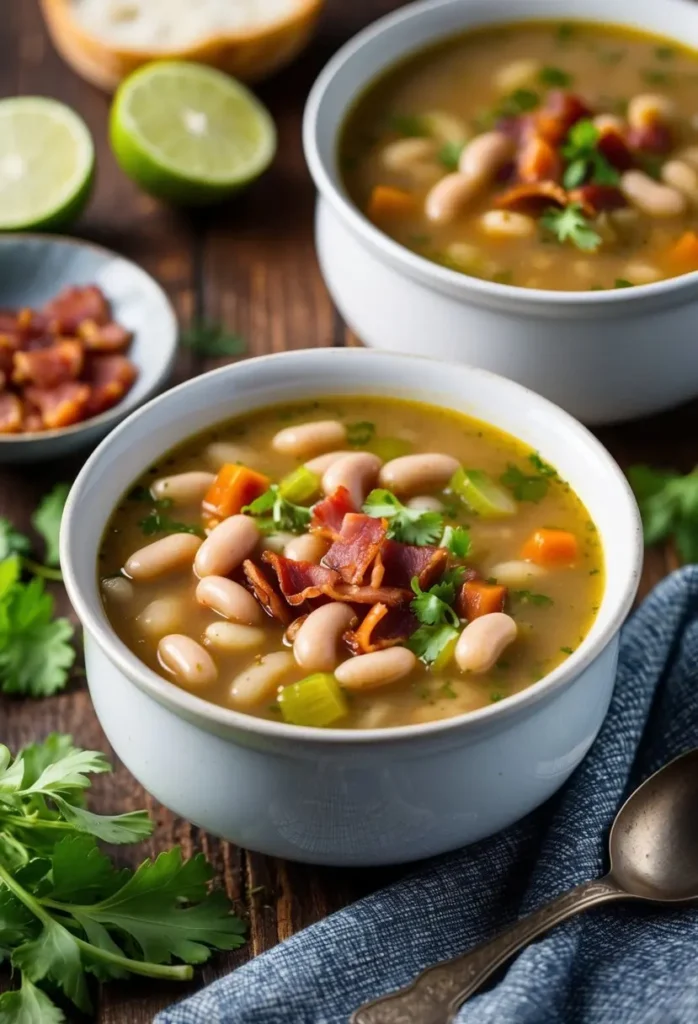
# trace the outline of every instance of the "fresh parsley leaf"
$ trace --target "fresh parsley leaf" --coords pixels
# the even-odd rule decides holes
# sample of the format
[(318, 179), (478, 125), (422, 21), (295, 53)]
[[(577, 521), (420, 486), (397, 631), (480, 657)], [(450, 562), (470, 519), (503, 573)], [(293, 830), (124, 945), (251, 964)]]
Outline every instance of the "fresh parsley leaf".
[(409, 637), (406, 646), (419, 658), (428, 665), (433, 664), (446, 649), (457, 640), (459, 633), (455, 627), (445, 624), (440, 625), (422, 625)]
[(445, 579), (434, 585), (427, 591), (422, 591), (417, 576), (411, 580), (411, 587), (415, 596), (410, 605), (411, 610), (422, 624), (433, 625), (449, 624), (455, 627), (459, 626), (460, 622), (458, 615), (451, 606), (455, 599), (457, 583), (452, 579)]
[(587, 174), (588, 165), (586, 159), (580, 158), (572, 161), (564, 171), (563, 182), (566, 189), (574, 189), (583, 183)]
[(437, 157), (439, 161), (444, 167), (450, 171), (455, 171), (458, 169), (460, 157), (464, 147), (464, 143), (452, 141), (448, 141), (441, 146), (438, 152)]
[(511, 597), (515, 600), (525, 604), (529, 604), (540, 607), (552, 606), (554, 603), (553, 599), (546, 595), (539, 593), (535, 593), (528, 590), (517, 590), (510, 593)]
[(671, 472), (657, 471), (643, 464), (629, 468), (627, 475), (638, 502), (642, 518), (645, 542), (648, 547), (673, 537), (680, 556), (685, 563), (698, 563), (698, 467), (686, 475)]
[(541, 69), (538, 76), (539, 80), (544, 86), (565, 88), (572, 84), (573, 76), (562, 69), (552, 66), (546, 66)]
[(573, 649), (570, 647), (565, 646), (560, 648), (560, 652), (565, 654), (569, 656), (569, 655), (573, 654)]
[(351, 447), (362, 448), (371, 442), (375, 436), (376, 430), (375, 423), (368, 421), (362, 421), (353, 423), (347, 425), (347, 442)]
[(614, 288), (619, 289), (633, 287), (633, 283), (625, 279), (620, 278), (616, 278), (614, 282)]
[(579, 186), (586, 179), (598, 184), (615, 185), (621, 180), (618, 171), (612, 166), (598, 147), (602, 135), (591, 119), (581, 119), (571, 126), (561, 151), (568, 164), (563, 176), (563, 185), (569, 189)]
[(31, 550), (31, 543), (27, 537), (15, 529), (8, 519), (4, 517), (0, 517), (0, 562), (15, 555), (22, 556), (30, 554)]
[(146, 536), (152, 536), (157, 534), (182, 533), (190, 533), (202, 538), (206, 536), (204, 529), (196, 524), (186, 523), (175, 520), (165, 514), (158, 508), (154, 508), (143, 518), (138, 522), (138, 526)]
[[(19, 694), (37, 697), (51, 695), (64, 687), (75, 658), (75, 651), (71, 644), (74, 629), (66, 618), (54, 618), (54, 602), (52, 596), (44, 591), (44, 582), (37, 576), (25, 584), (17, 580), (18, 564), (15, 557), (0, 564), (0, 689), (7, 694)], [(2, 578), (7, 577), (8, 567), (10, 572), (15, 571), (15, 579), (3, 591)]]
[(59, 566), (59, 534), (62, 515), (71, 485), (67, 483), (58, 483), (52, 489), (40, 502), (32, 518), (32, 524), (44, 540), (46, 549), (45, 560), (49, 566)]
[(0, 1024), (64, 1024), (66, 1019), (62, 1011), (37, 987), (23, 973), (21, 988), (17, 990), (5, 992), (0, 998)]
[(531, 464), (537, 471), (539, 475), (553, 479), (558, 479), (558, 474), (554, 467), (548, 463), (536, 452), (529, 454), (528, 459)]
[(229, 357), (242, 354), (246, 349), (246, 343), (240, 335), (229, 331), (221, 324), (202, 322), (181, 333), (181, 340), (183, 345), (202, 357), (213, 358)]
[(440, 546), (446, 548), (453, 557), (463, 559), (469, 555), (472, 548), (472, 543), (470, 535), (466, 527), (446, 525)]
[(262, 532), (269, 533), (284, 531), (295, 533), (304, 533), (308, 527), (312, 514), (310, 509), (303, 506), (296, 505), (280, 496), (278, 485), (272, 485), (268, 490), (250, 504), (242, 508), (242, 513), (247, 513), (256, 518), (257, 525)]
[(539, 220), (542, 227), (553, 234), (559, 242), (569, 241), (582, 251), (593, 251), (601, 244), (602, 236), (592, 228), (590, 223), (584, 215), (580, 204), (574, 203), (562, 209), (549, 208)]
[(549, 482), (545, 475), (526, 475), (515, 465), (509, 464), (506, 470), (499, 478), (501, 483), (511, 491), (517, 500), (521, 501), (540, 502), (548, 492)]
[(443, 533), (443, 518), (439, 513), (409, 508), (401, 503), (397, 497), (386, 489), (374, 489), (368, 496), (363, 506), (364, 513), (375, 518), (386, 518), (389, 524), (388, 537), (404, 543), (422, 546), (436, 543)]
[(676, 54), (675, 48), (668, 46), (656, 46), (654, 52), (656, 58), (663, 61), (673, 59)]

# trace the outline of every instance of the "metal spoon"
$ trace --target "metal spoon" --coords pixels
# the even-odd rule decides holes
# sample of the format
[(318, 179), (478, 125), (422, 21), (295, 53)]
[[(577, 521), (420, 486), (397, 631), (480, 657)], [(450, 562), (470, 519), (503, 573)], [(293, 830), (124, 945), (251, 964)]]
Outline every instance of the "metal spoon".
[(426, 969), (409, 986), (364, 1005), (353, 1014), (350, 1024), (449, 1024), (461, 1006), (495, 970), (515, 953), (557, 924), (579, 912), (602, 903), (626, 899), (655, 903), (675, 904), (698, 900), (698, 756), (697, 748), (672, 761), (648, 779), (629, 797), (616, 816), (609, 836), (610, 870), (603, 878), (581, 884), (515, 923), (492, 940), (458, 957)]

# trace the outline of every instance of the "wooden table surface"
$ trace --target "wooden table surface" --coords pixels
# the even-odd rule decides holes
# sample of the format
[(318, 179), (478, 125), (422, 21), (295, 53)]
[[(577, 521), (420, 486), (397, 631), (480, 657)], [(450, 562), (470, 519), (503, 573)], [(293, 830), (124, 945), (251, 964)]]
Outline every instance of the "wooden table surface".
[[(322, 283), (313, 248), (313, 187), (304, 163), (301, 146), (301, 117), (305, 98), (316, 74), (338, 46), (369, 21), (401, 4), (392, 0), (330, 0), (314, 44), (295, 64), (258, 90), (273, 114), (279, 130), (279, 152), (272, 170), (256, 185), (224, 210), (188, 215), (173, 212), (141, 193), (117, 168), (107, 144), (107, 98), (71, 72), (52, 49), (35, 0), (3, 0), (0, 21), (0, 96), (41, 93), (68, 103), (84, 117), (97, 141), (98, 179), (95, 194), (75, 233), (135, 259), (167, 288), (184, 326), (194, 319), (220, 321), (243, 334), (249, 356), (298, 348), (353, 344)], [(145, 806), (158, 821), (152, 841), (119, 853), (135, 862), (179, 842), (187, 855), (202, 849), (215, 866), (219, 879), (249, 922), (249, 943), (243, 950), (219, 957), (199, 972), (191, 990), (232, 969), (317, 920), (397, 876), (397, 870), (364, 871), (326, 870), (287, 863), (242, 850), (212, 838), (158, 805), (121, 766), (112, 776), (98, 780), (91, 805), (114, 813)], [(72, 733), (79, 746), (110, 750), (91, 707), (80, 668), (66, 693), (38, 702), (0, 699), (0, 739), (13, 749), (53, 730)], [(599, 431), (599, 436), (623, 466), (641, 460), (690, 469), (698, 452), (698, 406), (694, 404), (663, 417)], [(157, 1010), (186, 993), (181, 987), (136, 982), (105, 987), (100, 996), (97, 1020), (103, 1024), (146, 1024)], [(0, 512), (25, 529), (37, 499), (56, 480), (71, 480), (80, 464), (0, 469)], [(671, 551), (648, 552), (641, 588), (642, 595), (674, 566)], [(175, 383), (220, 364), (183, 352), (178, 362)], [(56, 587), (64, 611), (69, 612), (66, 596)]]

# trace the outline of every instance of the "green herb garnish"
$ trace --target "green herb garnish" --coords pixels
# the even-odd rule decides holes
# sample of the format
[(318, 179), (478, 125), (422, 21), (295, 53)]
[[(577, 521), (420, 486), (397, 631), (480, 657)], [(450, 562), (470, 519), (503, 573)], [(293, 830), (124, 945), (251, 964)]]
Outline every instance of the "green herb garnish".
[(645, 544), (651, 546), (672, 537), (683, 561), (687, 563), (698, 562), (698, 467), (686, 475), (673, 472), (658, 471), (646, 465), (636, 465), (626, 472), (638, 502), (642, 518)]
[(443, 532), (443, 518), (439, 513), (410, 508), (402, 504), (392, 492), (384, 489), (374, 489), (368, 496), (363, 506), (363, 513), (375, 518), (386, 518), (389, 524), (388, 537), (404, 543), (423, 546), (437, 542)]
[(441, 581), (425, 591), (421, 589), (418, 578), (414, 577), (411, 582), (411, 587), (415, 596), (410, 607), (417, 619), (424, 625), (437, 625), (448, 624), (458, 628), (460, 624), (460, 618), (451, 606), (455, 600), (458, 586), (462, 580), (463, 574), (462, 570), (458, 573), (451, 570), (449, 574), (445, 574)]
[(557, 27), (556, 34), (556, 38), (558, 42), (564, 43), (569, 42), (571, 38), (575, 35), (575, 26), (569, 23), (562, 23)]
[(265, 533), (284, 531), (300, 534), (307, 530), (311, 517), (311, 509), (295, 504), (280, 496), (278, 485), (272, 485), (267, 491), (248, 505), (243, 507), (241, 511), (255, 517), (258, 528)]
[(464, 527), (458, 526), (447, 525), (445, 529), (439, 546), (447, 549), (452, 556), (456, 558), (463, 559), (467, 558), (472, 548), (472, 543), (469, 531)]
[(362, 421), (353, 423), (347, 425), (347, 442), (351, 447), (362, 448), (366, 446), (374, 437), (376, 433), (376, 428), (375, 423), (368, 421)]
[(572, 84), (573, 76), (562, 69), (552, 66), (546, 66), (541, 69), (538, 76), (539, 81), (545, 86), (554, 87), (567, 87)]
[(440, 147), (437, 155), (440, 162), (445, 168), (451, 171), (457, 171), (461, 154), (465, 143), (452, 141), (448, 141)]
[(69, 736), (53, 734), (41, 743), (27, 747), (13, 759), (7, 747), (0, 745), (0, 893), (2, 950), (19, 976), (20, 988), (0, 995), (0, 1020), (5, 1024), (59, 1024), (66, 1018), (41, 986), (59, 992), (85, 1014), (92, 1014), (91, 978), (120, 981), (133, 975), (169, 980), (188, 980), (194, 974), (190, 966), (207, 960), (212, 949), (233, 949), (244, 943), (244, 923), (230, 913), (230, 904), (221, 891), (208, 892), (212, 869), (201, 854), (185, 862), (178, 846), (153, 861), (145, 860), (136, 871), (116, 868), (97, 844), (98, 839), (113, 843), (134, 843), (151, 834), (153, 826), (145, 810), (112, 816), (99, 815), (84, 809), (84, 792), (90, 785), (89, 775), (111, 770), (102, 753), (75, 749)]
[(246, 349), (246, 344), (244, 340), (239, 334), (227, 330), (223, 325), (216, 323), (201, 322), (181, 333), (181, 340), (183, 345), (202, 357), (215, 358), (234, 356), (242, 354)]
[(553, 599), (546, 595), (539, 593), (535, 593), (529, 590), (517, 590), (511, 592), (511, 598), (525, 604), (529, 604), (540, 607), (552, 606), (554, 603)]
[(522, 501), (539, 502), (547, 494), (549, 483), (546, 475), (528, 475), (524, 473), (515, 465), (509, 464), (506, 470), (499, 478), (501, 483), (511, 491), (517, 500)]
[(139, 520), (138, 525), (145, 536), (152, 536), (159, 534), (188, 533), (202, 538), (206, 536), (204, 529), (199, 525), (178, 521), (170, 518), (162, 509), (155, 507), (145, 517)]
[(67, 483), (60, 483), (55, 485), (49, 493), (42, 498), (32, 518), (32, 525), (42, 537), (45, 543), (45, 560), (48, 565), (56, 567), (59, 565), (59, 534), (62, 515), (71, 485)]
[(568, 164), (563, 176), (563, 183), (566, 189), (574, 189), (588, 179), (595, 184), (615, 185), (621, 180), (618, 172), (597, 148), (601, 136), (599, 130), (590, 119), (583, 119), (576, 122), (570, 129), (561, 151)]
[(657, 46), (654, 51), (655, 57), (661, 61), (669, 60), (675, 57), (676, 51), (673, 47), (667, 46)]
[(573, 654), (573, 649), (570, 647), (560, 647), (560, 652), (565, 654), (569, 656), (569, 655)]
[(602, 241), (601, 235), (593, 229), (590, 223), (584, 215), (580, 204), (574, 202), (563, 209), (549, 208), (540, 219), (540, 223), (543, 228), (552, 233), (561, 244), (568, 240), (582, 251), (594, 251)]
[(424, 137), (429, 134), (427, 126), (424, 120), (418, 116), (406, 114), (394, 114), (389, 117), (389, 126), (392, 131), (404, 137)]
[(528, 456), (528, 460), (540, 475), (553, 479), (558, 479), (558, 474), (554, 467), (547, 463), (536, 451)]
[(450, 625), (433, 625), (435, 626), (421, 625), (407, 640), (406, 645), (418, 658), (428, 665), (436, 662), (443, 653), (457, 640), (459, 633), (457, 629)]
[(633, 283), (625, 279), (620, 278), (616, 278), (614, 282), (614, 289), (621, 289), (626, 288), (633, 287)]

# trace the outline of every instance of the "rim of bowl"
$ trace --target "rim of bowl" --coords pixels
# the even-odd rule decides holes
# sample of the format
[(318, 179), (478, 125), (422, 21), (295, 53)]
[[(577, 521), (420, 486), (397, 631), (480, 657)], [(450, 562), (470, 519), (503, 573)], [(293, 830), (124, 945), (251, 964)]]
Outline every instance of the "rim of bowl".
[(93, 43), (123, 57), (154, 60), (170, 59), (175, 60), (195, 60), (203, 49), (226, 44), (242, 44), (257, 43), (272, 35), (295, 27), (296, 23), (319, 11), (326, 0), (294, 0), (295, 5), (291, 11), (259, 26), (243, 30), (229, 30), (211, 31), (185, 46), (160, 50), (151, 46), (131, 46), (111, 43), (104, 37), (100, 36), (86, 28), (70, 9), (70, 0), (42, 0), (43, 5), (53, 4), (69, 22), (72, 31)]
[(136, 404), (128, 404), (130, 392), (115, 406), (98, 415), (66, 427), (43, 431), (26, 432), (18, 434), (0, 434), (0, 452), (3, 445), (12, 446), (30, 445), (40, 441), (48, 441), (76, 435), (94, 428), (107, 428), (111, 422), (116, 422), (150, 400), (172, 371), (177, 353), (179, 328), (174, 308), (165, 291), (155, 278), (136, 262), (106, 247), (93, 242), (61, 235), (37, 232), (10, 232), (0, 235), (0, 247), (6, 242), (33, 241), (43, 243), (56, 243), (82, 249), (90, 249), (104, 256), (123, 261), (147, 278), (163, 300), (163, 314), (166, 309), (170, 324), (170, 344), (155, 378)]
[[(302, 133), (305, 156), (312, 177), (318, 190), (356, 234), (395, 266), (421, 282), (460, 296), (512, 302), (523, 306), (548, 305), (561, 308), (581, 306), (584, 310), (601, 306), (621, 307), (646, 299), (663, 299), (670, 302), (675, 293), (694, 290), (698, 282), (698, 271), (628, 288), (581, 292), (545, 289), (532, 289), (475, 278), (439, 265), (403, 246), (372, 224), (344, 191), (338, 169), (322, 158), (318, 137), (319, 118), (327, 92), (337, 75), (360, 54), (365, 46), (411, 20), (426, 19), (442, 8), (463, 6), (464, 12), (463, 35), (468, 33), (467, 0), (418, 0), (376, 20), (356, 34), (338, 50), (323, 68), (310, 91), (304, 111)], [(605, 0), (610, 16), (601, 23), (589, 14), (567, 14), (565, 1), (553, 8), (548, 0), (527, 0), (517, 21), (531, 22), (562, 19), (643, 30), (643, 19), (634, 17), (623, 0)], [(446, 32), (424, 43), (405, 49), (400, 57), (388, 61), (356, 91), (346, 98), (344, 108), (335, 125), (333, 141), (333, 158), (336, 162), (340, 133), (354, 104), (384, 74), (403, 61), (456, 34)], [(685, 12), (695, 6), (688, 0), (662, 0), (663, 13), (670, 26), (672, 10)], [(484, 20), (473, 27), (479, 29), (512, 21), (511, 16), (498, 21), (495, 15), (499, 0), (488, 0), (495, 14), (491, 21)], [(673, 41), (683, 49), (688, 47), (678, 38), (664, 32), (660, 37)], [(698, 44), (689, 48), (698, 53)]]
[[(558, 406), (517, 383), (480, 368), (436, 360), (444, 368), (494, 380), (518, 392), (556, 418), (560, 428), (573, 433), (590, 448), (601, 466), (616, 479), (625, 502), (622, 511), (633, 539), (633, 564), (603, 632), (593, 642), (587, 637), (567, 660), (529, 687), (501, 701), (458, 716), (426, 723), (360, 730), (307, 727), (265, 720), (211, 703), (175, 685), (145, 665), (119, 638), (102, 609), (93, 607), (81, 593), (72, 564), (73, 548), (85, 549), (75, 515), (86, 506), (81, 493), (96, 467), (109, 457), (110, 447), (121, 434), (141, 424), (144, 431), (154, 409), (171, 404), (170, 422), (176, 419), (175, 410), (188, 389), (214, 377), (233, 374), (244, 367), (263, 368), (271, 361), (308, 362), (318, 358), (336, 358), (341, 351), (347, 359), (389, 359), (416, 364), (436, 362), (428, 356), (406, 356), (358, 348), (336, 349), (328, 348), (299, 350), (256, 357), (215, 369), (172, 388), (129, 415), (91, 454), (72, 486), (65, 508), (60, 532), (60, 559), (68, 594), (78, 618), (107, 657), (133, 684), (181, 717), (192, 716), (201, 726), (210, 723), (229, 729), (294, 742), (311, 742), (317, 744), (369, 744), (396, 741), (417, 742), (420, 738), (475, 727), (496, 718), (506, 718), (571, 683), (602, 653), (621, 627), (633, 603), (639, 582), (643, 553), (642, 530), (638, 509), (629, 484), (615, 460), (590, 431)], [(91, 555), (92, 570), (97, 578), (97, 549)], [(496, 419), (486, 420), (496, 427)], [(602, 548), (607, 556), (602, 535)]]

